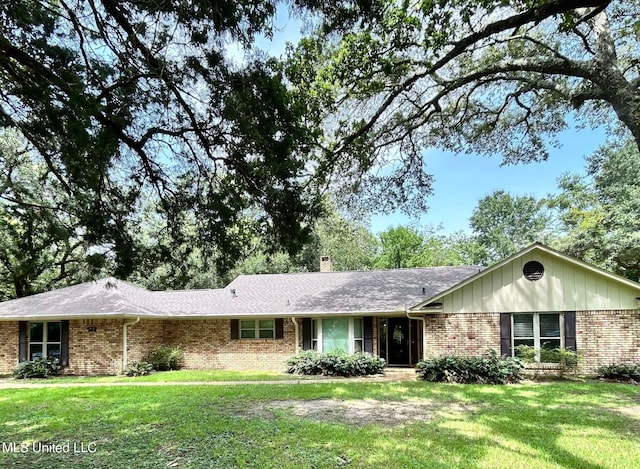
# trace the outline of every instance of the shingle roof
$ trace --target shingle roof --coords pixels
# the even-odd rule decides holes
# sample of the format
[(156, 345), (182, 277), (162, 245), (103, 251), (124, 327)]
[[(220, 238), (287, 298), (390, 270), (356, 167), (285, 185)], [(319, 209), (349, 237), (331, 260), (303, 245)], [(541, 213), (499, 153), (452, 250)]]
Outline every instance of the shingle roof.
[(261, 316), (293, 316), (302, 314), (371, 313), (384, 313), (401, 312), (477, 273), (478, 266), (441, 267), (387, 270), (318, 273), (243, 275), (224, 288), (212, 290), (150, 291), (113, 278), (103, 279), (32, 296), (0, 303), (0, 319), (96, 317), (124, 317), (171, 318)]
[(107, 316), (153, 316), (157, 314), (150, 296), (151, 292), (123, 281), (111, 277), (84, 283), (52, 291), (0, 303), (0, 318), (4, 319), (46, 317), (84, 317)]

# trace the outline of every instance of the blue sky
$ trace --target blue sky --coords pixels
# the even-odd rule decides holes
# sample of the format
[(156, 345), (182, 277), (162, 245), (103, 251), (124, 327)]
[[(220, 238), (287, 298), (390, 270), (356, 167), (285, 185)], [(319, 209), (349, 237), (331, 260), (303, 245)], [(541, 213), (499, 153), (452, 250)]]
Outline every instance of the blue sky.
[[(531, 195), (541, 198), (557, 191), (557, 180), (564, 173), (583, 173), (585, 165), (585, 158), (606, 142), (606, 135), (603, 129), (578, 129), (574, 127), (557, 135), (560, 144), (559, 148), (549, 148), (550, 155), (547, 161), (527, 164), (500, 166), (502, 160), (500, 156), (487, 157), (475, 155), (459, 155), (434, 149), (425, 149), (426, 171), (434, 176), (434, 195), (429, 198), (429, 211), (409, 217), (400, 213), (372, 216), (370, 222), (371, 232), (376, 233), (401, 224), (409, 224), (418, 228), (441, 228), (438, 234), (447, 234), (457, 231), (471, 231), (468, 223), (470, 215), (480, 199), (498, 189), (502, 189), (513, 195)], [(261, 38), (257, 41), (258, 47), (275, 56), (283, 54), (287, 42), (297, 42), (300, 36), (300, 22), (288, 16), (286, 7), (279, 5), (274, 22), (275, 33), (272, 39)]]
[(459, 155), (436, 150), (426, 150), (427, 171), (435, 176), (434, 195), (429, 198), (429, 212), (412, 217), (397, 213), (386, 215), (376, 215), (372, 217), (370, 227), (375, 234), (398, 224), (416, 224), (420, 227), (442, 227), (440, 234), (446, 234), (460, 230), (470, 231), (468, 220), (479, 199), (498, 189), (502, 189), (514, 195), (531, 195), (540, 198), (557, 191), (557, 179), (564, 173), (583, 173), (585, 168), (585, 157), (591, 154), (599, 147), (605, 143), (606, 135), (602, 129), (577, 129), (573, 128), (559, 134), (558, 138), (561, 144), (560, 148), (550, 148), (550, 156), (546, 162), (504, 166), (500, 166), (501, 156), (487, 157), (475, 155)]

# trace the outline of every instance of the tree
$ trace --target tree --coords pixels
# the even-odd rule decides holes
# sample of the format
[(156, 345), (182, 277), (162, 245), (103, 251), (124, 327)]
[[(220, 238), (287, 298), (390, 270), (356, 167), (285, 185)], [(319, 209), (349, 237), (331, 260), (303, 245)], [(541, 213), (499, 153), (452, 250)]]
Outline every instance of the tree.
[(82, 280), (87, 276), (90, 257), (87, 252), (87, 246), (82, 237), (82, 228), (77, 225), (77, 220), (67, 209), (71, 203), (43, 162), (26, 148), (22, 139), (12, 131), (0, 134), (0, 300), (24, 296)]
[(558, 182), (562, 192), (551, 200), (551, 205), (557, 210), (561, 228), (567, 235), (559, 240), (559, 248), (583, 260), (594, 263), (636, 281), (640, 281), (640, 154), (634, 142), (628, 141), (621, 144), (604, 146), (587, 159), (587, 174), (566, 175)]
[(136, 264), (135, 233), (130, 232), (131, 216), (143, 201), (154, 200), (170, 234), (182, 231), (174, 225), (194, 216), (197, 242), (202, 249), (218, 249), (218, 268), (228, 270), (243, 241), (234, 236), (234, 228), (250, 209), (255, 215), (252, 227), (269, 242), (294, 251), (300, 248), (309, 232), (306, 228), (318, 213), (318, 187), (326, 173), (316, 179), (308, 170), (319, 122), (307, 110), (304, 95), (290, 91), (283, 78), (281, 63), (257, 54), (248, 54), (244, 63), (226, 56), (227, 46), (233, 42), (250, 51), (255, 34), (271, 34), (274, 1), (184, 1), (51, 0), (38, 2), (0, 2), (0, 129), (18, 129), (44, 163), (50, 175), (74, 203), (70, 205), (91, 244), (113, 246), (119, 275), (126, 276)]
[(381, 249), (380, 253), (375, 263), (376, 268), (389, 269), (415, 267), (420, 266), (420, 259), (425, 241), (424, 236), (411, 227), (399, 226), (394, 228), (390, 228), (379, 234)]
[[(357, 163), (342, 173), (359, 183), (355, 194), (369, 198), (371, 206), (384, 207), (425, 208), (432, 180), (424, 171), (423, 148), (437, 145), (453, 151), (503, 155), (505, 163), (537, 161), (547, 158), (547, 141), (554, 143), (553, 135), (567, 126), (566, 116), (572, 116), (587, 123), (618, 122), (640, 147), (640, 57), (636, 34), (640, 28), (640, 4), (637, 0), (625, 1), (593, 0), (523, 1), (428, 0), (417, 2), (354, 2), (330, 2), (328, 15), (315, 35), (305, 39), (290, 52), (289, 77), (298, 86), (307, 90), (326, 109), (327, 151), (335, 165), (346, 166), (345, 159)], [(369, 190), (383, 185), (387, 200)], [(401, 205), (410, 191), (416, 196), (411, 205)]]
[(515, 253), (535, 241), (545, 241), (548, 235), (547, 231), (550, 223), (550, 218), (545, 212), (546, 204), (545, 200), (537, 200), (531, 196), (519, 196), (515, 197), (502, 190), (497, 190), (481, 199), (471, 215), (470, 224), (478, 242), (484, 251), (483, 262), (488, 263), (495, 263)]

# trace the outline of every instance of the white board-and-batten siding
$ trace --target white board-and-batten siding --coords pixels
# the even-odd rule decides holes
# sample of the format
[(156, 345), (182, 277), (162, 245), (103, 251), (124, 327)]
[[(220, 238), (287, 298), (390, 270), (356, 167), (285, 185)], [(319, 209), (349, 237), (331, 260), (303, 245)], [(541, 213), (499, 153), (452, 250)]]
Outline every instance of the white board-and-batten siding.
[[(577, 263), (558, 257), (542, 251), (534, 250), (478, 277), (469, 283), (445, 295), (442, 299), (443, 313), (517, 312), (599, 310), (625, 310), (638, 308), (636, 297), (640, 296), (638, 289), (597, 271), (590, 270)], [(523, 266), (530, 261), (539, 261), (544, 267), (544, 276), (538, 280), (534, 281), (526, 279), (523, 274)]]

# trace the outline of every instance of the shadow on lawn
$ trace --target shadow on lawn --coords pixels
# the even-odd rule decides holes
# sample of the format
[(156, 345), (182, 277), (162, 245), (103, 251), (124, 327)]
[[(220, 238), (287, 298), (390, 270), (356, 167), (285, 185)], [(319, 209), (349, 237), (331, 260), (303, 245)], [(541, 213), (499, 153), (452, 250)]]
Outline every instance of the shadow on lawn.
[[(634, 391), (624, 396), (603, 387), (595, 393), (593, 386), (569, 386), (565, 395), (555, 388), (544, 386), (506, 387), (462, 386), (458, 394), (478, 403), (484, 403), (474, 412), (437, 419), (426, 425), (415, 423), (406, 426), (401, 448), (391, 448), (382, 435), (377, 435), (372, 443), (373, 450), (367, 463), (391, 467), (421, 464), (433, 467), (571, 467), (589, 469), (600, 469), (604, 467), (640, 467), (640, 453), (636, 434), (640, 429), (640, 408), (637, 404), (640, 395)], [(614, 399), (610, 408), (606, 405), (609, 398)]]

